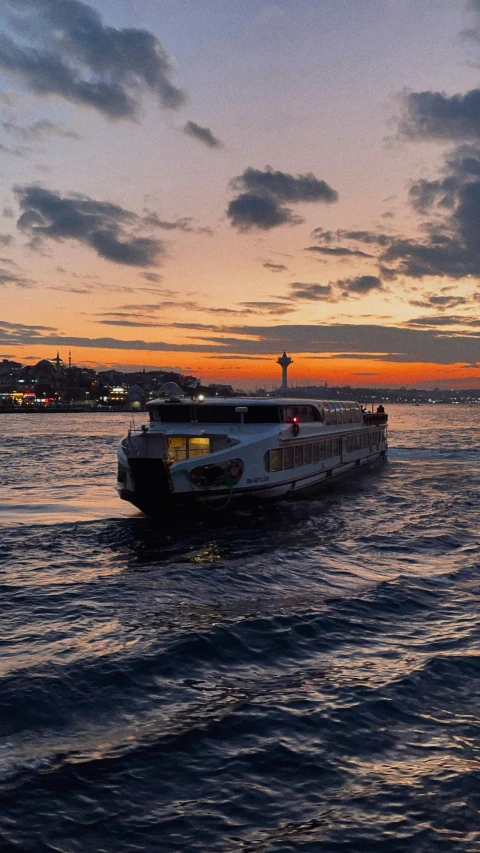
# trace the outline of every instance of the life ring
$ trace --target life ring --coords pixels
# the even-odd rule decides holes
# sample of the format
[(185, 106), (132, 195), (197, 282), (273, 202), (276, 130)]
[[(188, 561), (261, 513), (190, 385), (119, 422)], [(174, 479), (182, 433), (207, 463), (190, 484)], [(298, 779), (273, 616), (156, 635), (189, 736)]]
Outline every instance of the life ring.
[(298, 436), (299, 432), (299, 425), (297, 422), (293, 422), (292, 427), (292, 432), (295, 437)]

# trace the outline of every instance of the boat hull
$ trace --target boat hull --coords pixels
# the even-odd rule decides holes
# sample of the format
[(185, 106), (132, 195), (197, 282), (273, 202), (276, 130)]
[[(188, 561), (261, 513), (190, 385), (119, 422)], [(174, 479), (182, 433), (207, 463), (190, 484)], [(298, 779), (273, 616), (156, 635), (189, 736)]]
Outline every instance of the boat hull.
[(350, 477), (366, 470), (373, 465), (386, 461), (388, 452), (384, 449), (358, 459), (296, 476), (292, 470), (292, 476), (279, 482), (263, 484), (239, 485), (233, 488), (224, 488), (208, 489), (184, 492), (174, 492), (167, 468), (162, 460), (150, 459), (136, 459), (128, 460), (131, 474), (129, 485), (118, 483), (117, 488), (121, 499), (131, 503), (142, 512), (151, 517), (160, 518), (178, 510), (199, 509), (203, 508), (215, 511), (246, 507), (270, 503), (289, 497), (299, 497), (314, 493), (318, 489)]

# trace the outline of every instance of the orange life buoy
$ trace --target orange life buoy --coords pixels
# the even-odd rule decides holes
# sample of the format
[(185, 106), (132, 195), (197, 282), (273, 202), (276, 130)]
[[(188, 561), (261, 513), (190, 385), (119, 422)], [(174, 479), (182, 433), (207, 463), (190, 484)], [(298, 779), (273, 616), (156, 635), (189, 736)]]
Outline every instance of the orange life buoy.
[(292, 432), (295, 437), (298, 436), (299, 432), (299, 425), (297, 422), (293, 422), (292, 427)]

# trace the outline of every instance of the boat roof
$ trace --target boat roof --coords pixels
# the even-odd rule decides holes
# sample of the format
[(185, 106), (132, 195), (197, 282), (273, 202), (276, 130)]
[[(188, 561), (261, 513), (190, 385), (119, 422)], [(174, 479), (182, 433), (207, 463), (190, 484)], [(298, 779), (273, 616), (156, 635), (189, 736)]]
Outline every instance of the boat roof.
[(284, 407), (312, 405), (317, 406), (321, 405), (340, 404), (344, 406), (359, 408), (360, 404), (356, 401), (348, 400), (315, 399), (311, 398), (278, 398), (224, 397), (207, 397), (202, 400), (188, 397), (171, 397), (169, 398), (157, 398), (146, 403), (147, 407), (152, 406), (168, 405), (175, 404), (219, 406), (233, 406), (238, 407), (249, 406), (280, 406)]

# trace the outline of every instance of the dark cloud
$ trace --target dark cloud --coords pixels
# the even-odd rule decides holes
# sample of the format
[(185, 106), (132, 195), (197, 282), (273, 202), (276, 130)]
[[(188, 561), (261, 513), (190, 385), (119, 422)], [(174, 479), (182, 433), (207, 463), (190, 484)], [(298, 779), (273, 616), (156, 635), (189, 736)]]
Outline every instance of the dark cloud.
[(342, 279), (327, 285), (323, 285), (316, 283), (311, 283), (293, 282), (291, 285), (291, 295), (293, 300), (310, 300), (314, 301), (319, 300), (323, 301), (334, 302), (354, 296), (360, 296), (365, 295), (374, 290), (382, 290), (383, 286), (381, 280), (375, 276), (367, 275), (354, 278)]
[(183, 129), (186, 134), (195, 138), (211, 148), (217, 148), (222, 146), (221, 142), (212, 132), (209, 127), (203, 127), (192, 121), (188, 121), (185, 125)]
[(311, 353), (318, 356), (330, 353), (352, 353), (353, 358), (358, 354), (364, 356), (369, 352), (374, 360), (400, 363), (475, 364), (479, 359), (480, 331), (463, 332), (431, 329), (359, 324), (318, 325), (284, 325), (264, 326), (245, 325), (217, 327), (200, 324), (171, 324), (172, 328), (189, 328), (199, 336), (184, 344), (174, 344), (166, 340), (146, 341), (139, 339), (93, 338), (71, 336), (43, 327), (0, 322), (0, 347), (9, 350), (19, 345), (68, 346), (148, 352), (199, 352), (221, 355), (277, 356), (284, 350), (293, 353)]
[(83, 137), (71, 130), (65, 130), (60, 126), (48, 120), (40, 120), (28, 126), (21, 126), (12, 122), (2, 121), (1, 126), (5, 132), (25, 141), (42, 141), (48, 137), (55, 136), (77, 140), (79, 140)]
[(345, 293), (349, 294), (362, 295), (367, 294), (373, 290), (381, 290), (383, 286), (381, 281), (378, 277), (370, 275), (357, 277), (337, 281), (337, 286)]
[(285, 224), (300, 224), (303, 220), (294, 214), (291, 209), (284, 206), (273, 196), (267, 194), (243, 193), (230, 202), (227, 211), (227, 215), (231, 220), (231, 224), (240, 230), (245, 231), (255, 227), (263, 230), (267, 230)]
[(450, 97), (443, 93), (429, 91), (405, 93), (403, 100), (403, 113), (399, 123), (398, 132), (399, 136), (413, 140), (477, 140), (480, 135), (480, 89), (474, 89), (463, 95), (457, 94)]
[[(389, 235), (363, 230), (350, 230), (340, 229), (333, 231), (327, 231), (320, 227), (312, 231), (311, 236), (318, 240), (318, 242), (328, 245), (339, 240), (351, 240), (357, 242), (368, 244), (374, 244), (380, 246), (388, 246), (393, 238)], [(316, 247), (310, 247), (313, 249)]]
[(287, 203), (321, 202), (330, 203), (337, 201), (339, 194), (324, 181), (318, 179), (311, 173), (295, 176), (268, 168), (264, 171), (248, 168), (242, 174), (231, 181), (231, 187), (240, 194), (229, 203), (227, 214), (232, 224), (240, 230), (248, 230), (253, 227), (265, 230), (284, 224), (300, 224), (303, 220), (288, 207)]
[(288, 271), (288, 268), (283, 264), (277, 264), (269, 262), (264, 262), (263, 267), (269, 270), (273, 273), (277, 273), (285, 271)]
[(466, 305), (469, 301), (466, 297), (450, 295), (448, 296), (442, 296), (431, 294), (425, 294), (424, 298), (420, 300), (410, 300), (409, 302), (412, 306), (424, 308), (431, 308), (442, 311), (460, 306)]
[(407, 321), (405, 325), (412, 326), (432, 327), (445, 326), (457, 326), (480, 327), (480, 320), (472, 317), (466, 317), (462, 315), (443, 315), (435, 317), (421, 317), (413, 318)]
[(345, 257), (352, 256), (370, 258), (373, 256), (357, 249), (351, 249), (344, 247), (327, 247), (311, 246), (304, 249), (307, 251), (329, 256)]
[(242, 302), (241, 305), (252, 310), (252, 312), (260, 314), (267, 314), (279, 316), (291, 313), (295, 310), (295, 308), (284, 303), (272, 301), (252, 301), (250, 302)]
[(71, 102), (93, 108), (109, 119), (133, 118), (138, 114), (140, 96), (145, 91), (156, 95), (161, 106), (174, 109), (184, 101), (184, 94), (170, 82), (174, 68), (163, 46), (153, 33), (143, 29), (126, 28), (121, 29), (105, 26), (98, 12), (86, 4), (73, 0), (4, 0), (3, 7), (13, 29), (19, 33), (19, 40), (15, 40), (5, 33), (0, 35), (0, 69), (21, 78), (29, 89), (40, 95), (57, 95)]
[(332, 284), (322, 285), (318, 283), (312, 283), (295, 282), (291, 283), (292, 299), (306, 300), (312, 300), (335, 301)]
[(36, 248), (48, 239), (60, 241), (67, 240), (75, 240), (93, 248), (99, 256), (119, 264), (141, 267), (153, 266), (164, 253), (162, 242), (150, 237), (137, 236), (133, 231), (142, 225), (142, 221), (136, 214), (108, 202), (95, 201), (85, 196), (76, 195), (62, 196), (58, 193), (35, 186), (15, 187), (15, 193), (22, 211), (16, 226), (31, 237), (31, 246)]

